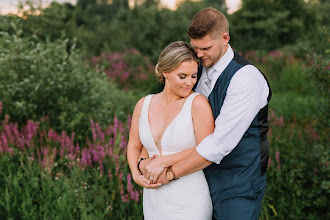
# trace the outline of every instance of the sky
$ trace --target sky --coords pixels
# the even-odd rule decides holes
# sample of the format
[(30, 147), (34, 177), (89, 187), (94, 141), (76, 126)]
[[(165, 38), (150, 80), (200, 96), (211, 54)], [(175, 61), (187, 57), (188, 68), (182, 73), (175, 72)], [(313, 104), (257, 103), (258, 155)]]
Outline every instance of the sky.
[[(15, 13), (18, 0), (0, 0), (0, 14)], [(235, 11), (239, 8), (241, 0), (226, 0), (227, 5), (228, 9), (228, 13), (231, 13)], [(176, 4), (176, 1), (178, 0), (161, 0), (161, 3), (168, 6), (169, 8), (174, 9)], [(73, 4), (77, 1), (75, 0), (55, 0), (58, 2), (70, 2)], [(43, 2), (49, 3), (52, 1), (50, 0), (43, 0)]]
[[(18, 0), (0, 0), (0, 14), (14, 13), (15, 13), (17, 9), (16, 5), (17, 7)], [(77, 1), (75, 0), (55, 0), (58, 2), (69, 2), (74, 3)], [(48, 3), (52, 2), (52, 0), (42, 0), (43, 2)]]

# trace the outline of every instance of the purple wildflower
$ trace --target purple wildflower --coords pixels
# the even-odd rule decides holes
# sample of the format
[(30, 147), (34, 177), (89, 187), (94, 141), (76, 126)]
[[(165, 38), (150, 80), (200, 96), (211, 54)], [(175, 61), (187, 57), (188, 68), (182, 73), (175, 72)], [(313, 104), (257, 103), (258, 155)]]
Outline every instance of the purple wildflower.
[(272, 160), (269, 156), (268, 163), (268, 167), (272, 167)]
[(94, 122), (91, 118), (90, 120), (92, 132), (92, 136), (94, 141), (96, 141), (97, 136), (96, 138), (96, 132)]
[(275, 159), (277, 163), (277, 169), (281, 168), (280, 167), (280, 152), (277, 150), (275, 153)]
[(272, 50), (274, 51), (270, 51), (268, 54), (274, 58), (280, 58), (284, 56), (284, 52), (280, 50)]
[(109, 179), (112, 179), (112, 173), (110, 169), (109, 168), (108, 173)]
[(318, 139), (319, 136), (317, 134), (315, 130), (315, 129), (312, 128), (310, 124), (308, 124), (305, 130), (307, 134), (308, 133), (312, 139)]

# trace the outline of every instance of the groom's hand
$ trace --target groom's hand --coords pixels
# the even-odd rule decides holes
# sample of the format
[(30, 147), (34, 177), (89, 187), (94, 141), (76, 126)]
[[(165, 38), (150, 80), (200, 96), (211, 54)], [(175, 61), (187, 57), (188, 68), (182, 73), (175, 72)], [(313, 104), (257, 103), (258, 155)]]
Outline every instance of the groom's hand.
[(150, 179), (152, 183), (156, 183), (159, 176), (164, 171), (166, 167), (163, 163), (162, 157), (159, 157), (157, 154), (157, 157), (151, 161), (150, 162), (145, 168), (147, 172), (146, 176), (145, 174), (144, 176), (148, 179)]
[(157, 180), (157, 184), (158, 183), (162, 185), (170, 183), (169, 182), (166, 177), (166, 168), (161, 174), (161, 176), (160, 174)]

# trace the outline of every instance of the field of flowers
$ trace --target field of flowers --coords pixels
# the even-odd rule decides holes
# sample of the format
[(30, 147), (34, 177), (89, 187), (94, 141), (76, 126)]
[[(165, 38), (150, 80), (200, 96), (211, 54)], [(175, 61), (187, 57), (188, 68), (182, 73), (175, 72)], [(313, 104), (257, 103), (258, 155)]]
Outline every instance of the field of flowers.
[[(10, 121), (10, 117), (7, 115), (0, 123), (0, 183), (2, 187), (0, 194), (0, 219), (142, 219), (142, 189), (133, 183), (126, 161), (126, 149), (128, 132), (130, 124), (130, 115), (125, 124), (115, 118), (110, 126), (102, 129), (96, 121), (90, 120), (90, 131), (92, 138), (86, 140), (86, 146), (80, 146), (74, 140), (75, 133), (68, 134), (64, 131), (58, 133), (54, 131), (46, 117), (39, 122), (29, 121), (19, 129), (17, 123)], [(271, 128), (269, 134), (271, 146), (271, 152), (268, 165), (268, 184), (263, 206), (262, 219), (305, 219), (317, 219), (321, 216), (326, 217), (329, 185), (325, 180), (329, 172), (328, 161), (330, 152), (318, 143), (319, 137), (309, 124), (302, 127), (298, 125), (297, 120), (287, 124), (282, 116), (278, 116), (272, 109), (269, 116)], [(0, 103), (1, 109), (5, 107)]]
[[(90, 129), (92, 140), (86, 139), (86, 146), (79, 146), (74, 140), (75, 133), (68, 134), (64, 131), (60, 133), (55, 132), (50, 126), (46, 117), (39, 122), (29, 121), (19, 130), (17, 123), (11, 122), (8, 114), (0, 124), (0, 182), (1, 186), (0, 219), (141, 219), (142, 214), (141, 205), (141, 190), (133, 182), (126, 161), (126, 153), (127, 137), (130, 121), (129, 115), (126, 125), (114, 118), (113, 124), (105, 129), (101, 128), (97, 122), (90, 120)], [(0, 103), (1, 108), (5, 107)]]

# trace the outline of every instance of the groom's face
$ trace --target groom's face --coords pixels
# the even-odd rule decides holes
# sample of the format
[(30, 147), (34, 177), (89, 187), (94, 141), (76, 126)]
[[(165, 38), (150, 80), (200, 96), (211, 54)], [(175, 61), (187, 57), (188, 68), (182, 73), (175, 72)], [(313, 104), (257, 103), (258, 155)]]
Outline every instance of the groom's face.
[(200, 39), (191, 39), (190, 43), (194, 48), (197, 54), (197, 55), (201, 60), (204, 67), (208, 68), (212, 67), (215, 63), (217, 63), (219, 59), (223, 56), (226, 51), (224, 45), (228, 45), (228, 41), (224, 42), (223, 36), (219, 37), (213, 37), (209, 34)]

